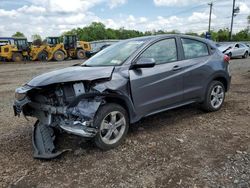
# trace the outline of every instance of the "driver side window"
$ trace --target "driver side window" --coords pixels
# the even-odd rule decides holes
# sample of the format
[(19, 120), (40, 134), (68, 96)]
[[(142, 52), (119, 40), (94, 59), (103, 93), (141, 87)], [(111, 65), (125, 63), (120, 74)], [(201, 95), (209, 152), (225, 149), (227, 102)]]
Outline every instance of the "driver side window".
[(160, 64), (165, 63), (172, 62), (177, 60), (177, 51), (175, 39), (171, 38), (172, 39), (165, 39), (160, 41), (153, 44), (148, 48), (141, 54), (140, 58), (152, 58), (155, 60), (156, 64)]

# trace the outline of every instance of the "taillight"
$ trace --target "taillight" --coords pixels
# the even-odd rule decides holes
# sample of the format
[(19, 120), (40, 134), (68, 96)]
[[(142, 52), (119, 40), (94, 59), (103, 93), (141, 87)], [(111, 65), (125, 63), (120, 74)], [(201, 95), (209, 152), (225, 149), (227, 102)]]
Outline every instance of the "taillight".
[(230, 59), (231, 58), (227, 55), (224, 55), (224, 62), (225, 62), (229, 63)]

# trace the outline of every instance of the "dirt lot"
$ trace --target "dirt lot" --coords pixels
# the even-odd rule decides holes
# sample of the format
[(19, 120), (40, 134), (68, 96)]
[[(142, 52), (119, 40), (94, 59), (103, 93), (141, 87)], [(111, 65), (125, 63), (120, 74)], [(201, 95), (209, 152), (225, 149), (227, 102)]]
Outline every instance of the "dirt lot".
[(166, 112), (146, 118), (131, 127), (126, 141), (122, 146), (107, 152), (102, 152), (91, 144), (77, 137), (65, 135), (58, 140), (60, 147), (73, 149), (57, 160), (47, 161), (33, 160), (32, 155), (31, 135), (34, 120), (27, 121), (23, 118), (17, 118), (13, 116), (12, 105), (14, 94), (14, 90), (17, 86), (21, 85), (37, 74), (57, 68), (66, 67), (75, 63), (71, 61), (58, 63), (0, 64), (0, 71), (0, 187), (130, 187), (231, 187), (250, 187), (250, 58), (246, 60), (238, 59), (232, 60), (231, 65), (233, 76), (231, 89), (226, 98), (225, 104), (220, 111), (213, 113), (204, 113), (194, 105), (189, 106)]

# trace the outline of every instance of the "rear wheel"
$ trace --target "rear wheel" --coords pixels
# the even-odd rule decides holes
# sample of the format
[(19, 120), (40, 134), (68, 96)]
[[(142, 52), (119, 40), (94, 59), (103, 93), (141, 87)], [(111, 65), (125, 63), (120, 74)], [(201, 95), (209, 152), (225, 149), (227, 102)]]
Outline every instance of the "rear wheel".
[(14, 53), (12, 56), (12, 61), (16, 62), (20, 62), (23, 61), (23, 57), (21, 53)]
[(44, 61), (42, 62), (48, 61), (48, 53), (45, 51), (43, 51), (39, 53), (38, 57), (38, 61)]
[(129, 123), (128, 116), (126, 111), (124, 108), (117, 104), (110, 103), (100, 107), (95, 117), (94, 124), (95, 126), (99, 128), (99, 130), (96, 136), (94, 141), (97, 146), (98, 147), (103, 150), (108, 150), (116, 147), (122, 143), (123, 142), (128, 131)]
[(206, 94), (205, 99), (202, 105), (202, 107), (205, 111), (210, 112), (216, 111), (220, 109), (221, 108), (225, 98), (225, 88), (223, 84), (219, 81), (212, 81), (209, 85)]
[(57, 51), (55, 52), (53, 58), (54, 56), (54, 60), (59, 61), (63, 61), (65, 58), (65, 54), (61, 51)]
[(80, 49), (77, 51), (77, 59), (84, 59), (86, 57), (85, 52), (84, 50)]
[(248, 54), (247, 50), (244, 55), (243, 54), (242, 58), (247, 58)]

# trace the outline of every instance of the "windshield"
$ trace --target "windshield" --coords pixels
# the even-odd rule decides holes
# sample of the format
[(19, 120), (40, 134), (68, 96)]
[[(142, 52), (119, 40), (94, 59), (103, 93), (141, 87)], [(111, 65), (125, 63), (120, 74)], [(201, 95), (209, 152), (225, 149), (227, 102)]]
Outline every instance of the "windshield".
[(83, 66), (115, 66), (120, 65), (133, 53), (140, 47), (143, 45), (145, 41), (141, 40), (130, 40), (128, 41), (123, 41), (113, 45), (101, 51), (91, 58), (85, 62), (84, 62)]
[(47, 38), (46, 41), (47, 39), (47, 43), (53, 45), (54, 44), (58, 44), (59, 42), (59, 38)]

